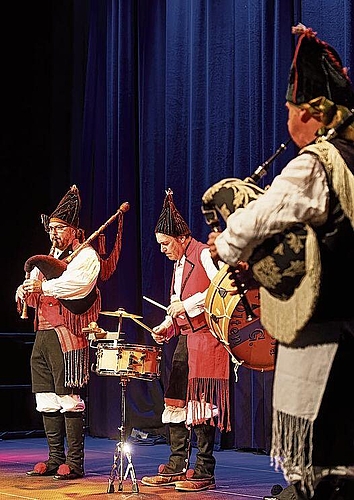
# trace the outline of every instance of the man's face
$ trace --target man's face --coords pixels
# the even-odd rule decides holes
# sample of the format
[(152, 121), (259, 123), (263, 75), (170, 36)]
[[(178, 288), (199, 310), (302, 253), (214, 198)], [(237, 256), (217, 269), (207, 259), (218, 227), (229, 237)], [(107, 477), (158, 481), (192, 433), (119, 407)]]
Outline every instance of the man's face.
[(53, 245), (60, 250), (64, 250), (72, 243), (76, 236), (76, 232), (75, 229), (69, 226), (64, 223), (58, 222), (50, 222), (49, 227), (49, 233), (50, 239)]
[(316, 133), (321, 124), (318, 118), (316, 118), (310, 114), (307, 110), (288, 102), (287, 101), (286, 106), (288, 110), (288, 118), (287, 125), (290, 136), (296, 145), (301, 148), (311, 143), (316, 137)]
[(176, 261), (181, 259), (184, 253), (184, 244), (185, 238), (184, 236), (180, 237), (175, 237), (167, 235), (160, 233), (156, 233), (156, 238), (157, 242), (160, 246), (161, 252), (165, 254), (167, 258), (171, 260)]
[(287, 101), (286, 106), (288, 110), (288, 119), (287, 124), (289, 133), (294, 142), (297, 144), (297, 137), (299, 133), (299, 127), (302, 128), (302, 125), (300, 117), (301, 113), (301, 109), (298, 107), (288, 102)]

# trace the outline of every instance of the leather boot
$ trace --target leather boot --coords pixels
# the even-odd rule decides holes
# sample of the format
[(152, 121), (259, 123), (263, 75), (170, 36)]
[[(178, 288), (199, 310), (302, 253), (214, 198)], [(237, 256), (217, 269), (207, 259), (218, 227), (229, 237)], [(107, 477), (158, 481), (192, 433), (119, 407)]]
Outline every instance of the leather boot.
[(214, 425), (206, 424), (201, 424), (193, 427), (197, 440), (197, 446), (196, 461), (194, 469), (194, 475), (200, 478), (209, 477), (214, 477), (215, 466), (216, 462), (214, 455), (214, 448), (216, 428)]
[(59, 411), (54, 412), (43, 412), (42, 415), (45, 433), (49, 449), (48, 461), (40, 462), (35, 465), (32, 470), (25, 473), (29, 476), (52, 476), (56, 474), (59, 466), (65, 463), (65, 455), (64, 440), (65, 436), (64, 415)]
[(188, 470), (186, 474), (186, 480), (176, 482), (175, 489), (179, 491), (198, 491), (214, 489), (215, 487), (215, 481), (214, 474), (216, 461), (213, 455), (214, 449), (215, 435), (216, 427), (209, 424), (201, 424), (193, 427), (197, 440), (197, 450), (195, 468)]
[(149, 486), (169, 486), (174, 485), (178, 481), (182, 481), (186, 478), (185, 474), (188, 468), (190, 455), (190, 439), (191, 431), (186, 426), (184, 422), (175, 424), (176, 423), (169, 423), (170, 449), (171, 453), (170, 454), (168, 464), (161, 464), (158, 469), (158, 476), (146, 476), (141, 479), (142, 484)]
[(80, 478), (84, 476), (84, 416), (83, 412), (64, 412), (67, 444), (67, 455), (65, 463), (59, 467), (57, 473), (54, 477), (54, 479), (61, 480), (68, 480)]

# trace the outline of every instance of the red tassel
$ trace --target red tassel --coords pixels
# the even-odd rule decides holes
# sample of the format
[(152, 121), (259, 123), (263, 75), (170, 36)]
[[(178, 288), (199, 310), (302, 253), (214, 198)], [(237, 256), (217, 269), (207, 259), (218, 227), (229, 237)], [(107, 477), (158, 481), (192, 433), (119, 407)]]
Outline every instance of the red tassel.
[(103, 281), (107, 281), (113, 273), (115, 271), (120, 255), (122, 243), (122, 238), (123, 218), (121, 215), (118, 219), (118, 229), (114, 246), (109, 256), (105, 259), (101, 258), (101, 262), (100, 279)]
[(105, 235), (102, 233), (100, 233), (98, 237), (98, 254), (101, 256), (106, 254), (105, 239)]

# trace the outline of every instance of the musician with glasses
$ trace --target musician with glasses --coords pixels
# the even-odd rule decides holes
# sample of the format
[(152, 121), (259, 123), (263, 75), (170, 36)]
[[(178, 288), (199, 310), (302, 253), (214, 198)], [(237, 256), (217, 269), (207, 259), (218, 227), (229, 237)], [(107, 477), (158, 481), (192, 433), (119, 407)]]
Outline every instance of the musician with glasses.
[(42, 221), (52, 244), (51, 256), (35, 256), (28, 260), (34, 263), (27, 278), (16, 290), (16, 299), (19, 310), (27, 305), (35, 309), (34, 320), (36, 335), (31, 357), (32, 392), (35, 393), (36, 410), (41, 412), (49, 451), (48, 459), (35, 465), (32, 470), (27, 472), (27, 476), (52, 476), (58, 480), (70, 480), (84, 477), (84, 417), (85, 403), (82, 397), (81, 389), (87, 384), (89, 376), (89, 347), (87, 337), (81, 330), (92, 321), (96, 321), (100, 310), (100, 295), (96, 283), (100, 270), (100, 259), (96, 252), (90, 245), (84, 246), (75, 256), (74, 252), (84, 240), (83, 230), (79, 228), (79, 214), (81, 203), (78, 187), (73, 185), (50, 216), (42, 215)]
[[(292, 32), (299, 36), (289, 76), (286, 103), (289, 135), (301, 151), (287, 164), (265, 192), (247, 205), (238, 209), (228, 217), (225, 231), (218, 234), (210, 233), (208, 241), (212, 255), (235, 267), (240, 259), (247, 260), (254, 274), (261, 282), (261, 320), (267, 331), (279, 341), (274, 377), (273, 396), (272, 460), (282, 469), (289, 486), (280, 492), (275, 491), (264, 499), (352, 500), (354, 496), (354, 409), (351, 392), (354, 381), (354, 314), (352, 294), (345, 289), (354, 282), (354, 127), (353, 123), (354, 93), (346, 71), (336, 51), (318, 38), (311, 29), (299, 24)], [(282, 282), (287, 284), (279, 295), (274, 290)], [(300, 276), (301, 280), (291, 289), (292, 279)], [(288, 254), (293, 258), (284, 266)], [(304, 260), (295, 256), (304, 252)], [(273, 253), (271, 244), (277, 240)]]

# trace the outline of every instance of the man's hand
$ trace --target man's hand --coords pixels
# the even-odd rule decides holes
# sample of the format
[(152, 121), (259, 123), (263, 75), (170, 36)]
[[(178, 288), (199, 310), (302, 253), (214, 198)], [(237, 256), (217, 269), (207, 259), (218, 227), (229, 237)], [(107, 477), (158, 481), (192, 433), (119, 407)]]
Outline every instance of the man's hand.
[(239, 291), (238, 284), (248, 285), (245, 282), (249, 268), (248, 262), (243, 261), (238, 261), (238, 262), (235, 268), (230, 268), (230, 285), (235, 288), (231, 291), (229, 291), (230, 295), (236, 295), (243, 292), (243, 288)]
[(28, 293), (24, 290), (23, 285), (22, 283), (17, 289), (16, 291), (15, 298), (16, 303), (19, 300), (23, 301), (27, 295)]
[(176, 300), (172, 302), (171, 303), (167, 308), (167, 314), (172, 317), (175, 318), (184, 314), (185, 313), (185, 309), (182, 301), (178, 300)]
[(28, 293), (41, 293), (42, 291), (42, 284), (41, 280), (35, 279), (26, 279), (23, 283), (23, 290)]
[(219, 232), (211, 232), (210, 234), (209, 232), (207, 243), (209, 246), (210, 253), (213, 260), (215, 261), (220, 260), (215, 243), (216, 238), (222, 233)]
[(236, 270), (240, 272), (244, 271), (248, 271), (249, 267), (249, 266), (248, 262), (243, 261), (239, 260), (235, 268)]
[(163, 325), (162, 324), (153, 328), (153, 332), (155, 333), (151, 333), (152, 337), (156, 343), (161, 344), (163, 344), (166, 340), (167, 328)]

